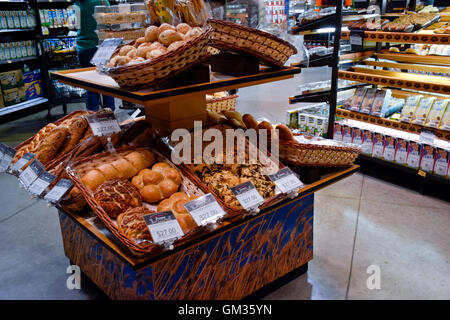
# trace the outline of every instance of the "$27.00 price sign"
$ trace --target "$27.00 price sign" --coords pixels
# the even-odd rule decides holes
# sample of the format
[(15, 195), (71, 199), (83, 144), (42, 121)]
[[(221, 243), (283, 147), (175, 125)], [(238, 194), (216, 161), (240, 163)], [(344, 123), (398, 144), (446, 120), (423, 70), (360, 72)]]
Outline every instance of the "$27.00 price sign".
[(174, 214), (170, 211), (165, 211), (157, 213), (145, 215), (143, 217), (147, 225), (154, 242), (161, 244), (166, 242), (172, 242), (179, 238), (183, 236), (184, 234)]
[(72, 186), (72, 182), (66, 179), (62, 179), (57, 182), (57, 184), (45, 195), (44, 199), (52, 203), (54, 203), (58, 202), (61, 198)]
[(201, 225), (206, 224), (210, 222), (214, 222), (222, 216), (225, 215), (225, 212), (212, 195), (213, 194), (209, 193), (205, 195), (191, 201), (185, 204), (184, 206), (192, 216), (197, 225)]
[(87, 120), (95, 136), (106, 136), (121, 131), (120, 126), (113, 112), (109, 112), (105, 113), (99, 113), (92, 115), (87, 115)]
[(291, 170), (290, 168), (286, 167), (284, 167), (276, 173), (272, 175), (269, 175), (270, 178), (283, 193), (288, 193), (293, 191), (297, 191), (299, 188), (303, 186), (303, 184)]
[(231, 188), (231, 190), (245, 210), (257, 207), (264, 202), (264, 199), (259, 193), (255, 187), (252, 182), (248, 181), (244, 183)]

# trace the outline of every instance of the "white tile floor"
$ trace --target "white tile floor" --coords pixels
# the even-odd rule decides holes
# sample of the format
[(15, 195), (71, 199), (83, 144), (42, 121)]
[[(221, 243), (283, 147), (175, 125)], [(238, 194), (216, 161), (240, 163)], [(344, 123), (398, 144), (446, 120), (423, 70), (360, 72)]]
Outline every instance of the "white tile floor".
[[(316, 193), (314, 219), (314, 258), (309, 264), (308, 272), (268, 295), (264, 299), (450, 299), (450, 204), (357, 172), (346, 179)], [(0, 174), (0, 202), (2, 206), (0, 213), (0, 299), (105, 299), (104, 295), (89, 282), (83, 283), (83, 290), (71, 291), (66, 288), (68, 259), (64, 256), (56, 209), (48, 208), (44, 202), (30, 200), (25, 192), (18, 187), (17, 180), (11, 176)], [(301, 82), (311, 82), (323, 79), (329, 75), (325, 69), (310, 69), (290, 80), (239, 90), (238, 110), (244, 113), (249, 112), (260, 117), (266, 117), (275, 122), (283, 122), (285, 110), (292, 108), (288, 103), (287, 97), (294, 94), (296, 86)], [(0, 140), (13, 144), (26, 138), (42, 126), (45, 120), (45, 112), (0, 126)], [(366, 269), (372, 265), (379, 266), (381, 274), (381, 288), (369, 290), (366, 283), (369, 276)]]

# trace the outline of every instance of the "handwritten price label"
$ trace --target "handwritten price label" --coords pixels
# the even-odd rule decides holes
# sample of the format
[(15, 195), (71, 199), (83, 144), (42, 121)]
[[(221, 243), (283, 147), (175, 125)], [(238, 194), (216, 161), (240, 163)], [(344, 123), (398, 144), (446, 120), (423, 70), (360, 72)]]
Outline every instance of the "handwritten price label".
[(143, 217), (146, 223), (154, 242), (161, 244), (166, 243), (170, 243), (183, 236), (184, 234), (177, 220), (174, 215), (171, 211), (166, 211), (157, 213), (145, 215)]
[(209, 193), (185, 204), (184, 206), (189, 213), (190, 213), (197, 225), (202, 225), (206, 224), (210, 222), (214, 222), (225, 214), (225, 212), (222, 208), (217, 202), (215, 198)]
[(280, 190), (283, 193), (289, 193), (293, 191), (298, 191), (303, 185), (303, 184), (298, 178), (291, 170), (290, 168), (286, 167), (280, 170), (275, 174), (269, 176), (271, 179), (276, 185)]
[(252, 182), (248, 181), (232, 188), (231, 190), (244, 209), (248, 210), (252, 208), (257, 208), (260, 204), (264, 202), (264, 199), (259, 193), (255, 187)]
[(56, 185), (45, 195), (44, 199), (50, 202), (54, 203), (58, 202), (61, 198), (72, 186), (72, 182), (66, 179), (60, 179), (62, 180), (58, 181)]

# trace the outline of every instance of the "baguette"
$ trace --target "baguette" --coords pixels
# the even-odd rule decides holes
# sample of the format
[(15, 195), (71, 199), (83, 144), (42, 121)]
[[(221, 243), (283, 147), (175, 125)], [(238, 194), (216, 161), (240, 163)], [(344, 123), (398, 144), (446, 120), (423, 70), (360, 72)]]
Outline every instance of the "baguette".
[(51, 131), (49, 135), (37, 146), (35, 154), (36, 158), (44, 165), (51, 161), (56, 155), (59, 149), (66, 138), (68, 131), (67, 127), (59, 126)]
[(86, 129), (88, 125), (87, 120), (84, 118), (78, 118), (71, 123), (70, 127), (68, 127), (68, 131), (69, 135), (68, 136), (64, 142), (59, 152), (60, 155), (64, 154), (69, 151), (73, 149), (75, 145), (79, 143), (81, 138), (86, 130)]

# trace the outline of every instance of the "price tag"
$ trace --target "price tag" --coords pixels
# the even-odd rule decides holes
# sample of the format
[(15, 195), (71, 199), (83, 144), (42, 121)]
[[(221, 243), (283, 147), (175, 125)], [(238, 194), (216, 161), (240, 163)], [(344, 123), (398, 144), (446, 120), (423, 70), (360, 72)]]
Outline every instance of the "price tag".
[(252, 182), (248, 181), (244, 183), (231, 188), (231, 190), (238, 200), (242, 206), (246, 210), (257, 207), (265, 200), (259, 193), (255, 187)]
[(102, 43), (98, 48), (95, 54), (91, 60), (90, 63), (96, 66), (103, 66), (107, 64), (107, 63), (110, 59), (112, 55), (117, 48), (122, 42), (123, 38), (112, 38), (108, 39), (105, 39)]
[(139, 109), (136, 109), (130, 117), (132, 119), (136, 119), (136, 118), (141, 112), (142, 111), (138, 108)]
[(0, 164), (0, 172), (3, 172), (7, 170), (11, 163), (15, 155), (16, 151), (15, 149), (8, 146), (5, 146), (5, 147), (2, 158), (1, 157)]
[(19, 175), (19, 179), (22, 184), (28, 189), (29, 186), (43, 173), (45, 168), (39, 160), (36, 159), (31, 162), (31, 164)]
[(435, 137), (435, 133), (433, 131), (429, 130), (424, 130), (420, 133), (419, 138), (420, 142), (428, 143), (429, 144), (433, 144), (434, 142)]
[(157, 213), (145, 215), (143, 217), (147, 225), (149, 230), (152, 237), (155, 242), (160, 244), (165, 243), (170, 243), (183, 236), (184, 234), (174, 214), (170, 211), (166, 211)]
[(61, 198), (72, 186), (72, 182), (66, 179), (60, 179), (56, 184), (45, 196), (44, 199), (50, 202), (54, 203), (58, 202)]
[(184, 206), (189, 213), (190, 213), (194, 220), (199, 226), (210, 222), (214, 222), (221, 217), (226, 214), (225, 212), (212, 195), (211, 193), (210, 193), (184, 204)]
[(289, 167), (285, 167), (280, 170), (276, 173), (272, 175), (269, 175), (270, 178), (276, 185), (281, 191), (283, 193), (289, 193), (293, 191), (298, 191), (299, 188), (303, 186), (303, 184), (298, 178), (291, 170)]
[(31, 153), (26, 153), (23, 157), (18, 160), (11, 168), (11, 171), (20, 173), (22, 172), (22, 168), (32, 159), (33, 159), (35, 155)]
[(87, 120), (95, 136), (99, 136), (110, 135), (117, 132), (121, 132), (120, 126), (113, 112), (108, 112), (104, 113), (90, 115), (87, 116)]
[(43, 172), (31, 185), (29, 188), (29, 192), (37, 196), (41, 196), (41, 195), (45, 190), (53, 181), (56, 177), (54, 175), (47, 172)]
[(364, 30), (351, 30), (349, 39), (352, 51), (359, 51), (363, 50), (363, 44), (364, 34)]

